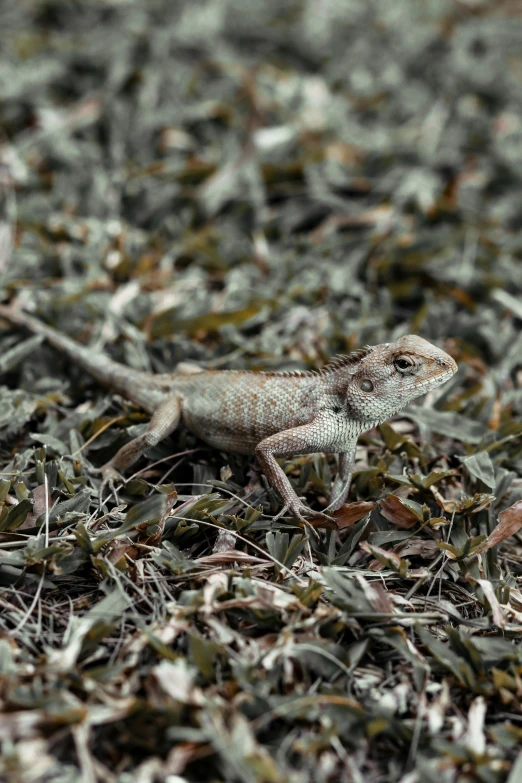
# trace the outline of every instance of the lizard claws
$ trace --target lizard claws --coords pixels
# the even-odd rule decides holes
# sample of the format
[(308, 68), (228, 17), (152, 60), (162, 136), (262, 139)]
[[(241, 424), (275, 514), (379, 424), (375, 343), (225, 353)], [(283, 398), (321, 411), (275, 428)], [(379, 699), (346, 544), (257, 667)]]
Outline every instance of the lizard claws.
[(101, 474), (102, 478), (98, 493), (100, 506), (103, 504), (103, 496), (106, 488), (109, 488), (110, 492), (114, 497), (116, 503), (119, 503), (116, 485), (118, 483), (124, 483), (124, 480), (120, 473), (113, 467), (109, 464), (107, 464), (96, 470), (96, 472)]
[(337, 529), (337, 523), (335, 519), (327, 514), (309, 508), (300, 501), (297, 503), (288, 504), (288, 510), (307, 527), (311, 528), (316, 536), (318, 535), (315, 529), (311, 524), (308, 518), (325, 520), (331, 527), (332, 523)]
[(289, 512), (302, 523), (305, 528), (312, 533), (312, 534), (316, 539), (320, 538), (318, 533), (310, 522), (306, 518), (306, 516), (311, 516), (314, 518), (325, 518), (331, 524), (336, 524), (334, 520), (321, 512), (317, 512), (309, 508), (299, 501), (293, 504), (291, 503), (285, 504), (281, 510), (272, 518), (272, 522), (275, 522)]

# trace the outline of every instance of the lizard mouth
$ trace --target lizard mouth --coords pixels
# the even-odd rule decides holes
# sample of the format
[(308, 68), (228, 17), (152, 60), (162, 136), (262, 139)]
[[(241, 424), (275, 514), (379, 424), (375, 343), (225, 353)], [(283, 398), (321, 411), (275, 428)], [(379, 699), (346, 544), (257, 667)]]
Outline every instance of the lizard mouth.
[(450, 367), (439, 373), (435, 374), (421, 382), (419, 386), (425, 386), (430, 389), (443, 384), (451, 378), (456, 373), (458, 368), (455, 362), (453, 362), (454, 367)]
[(435, 357), (435, 361), (440, 369), (440, 373), (435, 373), (430, 380), (430, 384), (434, 382), (438, 385), (444, 383), (452, 377), (458, 371), (458, 366), (454, 359), (446, 353), (445, 355)]

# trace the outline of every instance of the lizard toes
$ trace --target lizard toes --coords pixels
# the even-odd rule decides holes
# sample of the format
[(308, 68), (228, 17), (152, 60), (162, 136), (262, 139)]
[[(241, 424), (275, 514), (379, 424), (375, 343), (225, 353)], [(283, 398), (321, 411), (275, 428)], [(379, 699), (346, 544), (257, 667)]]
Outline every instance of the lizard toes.
[(116, 485), (118, 483), (124, 483), (124, 479), (121, 475), (115, 468), (109, 464), (102, 467), (99, 472), (101, 473), (102, 479), (99, 490), (99, 494), (100, 504), (101, 504), (105, 490), (108, 488), (110, 492), (118, 503), (118, 499)]
[[(337, 523), (335, 519), (324, 512), (316, 511), (299, 502), (298, 504), (289, 505), (289, 511), (298, 519), (306, 525), (306, 527), (314, 529), (314, 526), (310, 524), (310, 519), (317, 520), (323, 520), (328, 523), (327, 528), (337, 528)], [(315, 535), (317, 535), (316, 531), (314, 530)]]
[(306, 518), (320, 518), (328, 520), (330, 523), (334, 522), (333, 518), (322, 512), (316, 511), (299, 502), (298, 504), (289, 505), (289, 511), (301, 521), (306, 521)]
[(288, 503), (285, 507), (291, 514), (302, 522), (306, 521), (306, 516), (310, 514), (311, 510), (307, 508), (304, 504), (299, 501)]

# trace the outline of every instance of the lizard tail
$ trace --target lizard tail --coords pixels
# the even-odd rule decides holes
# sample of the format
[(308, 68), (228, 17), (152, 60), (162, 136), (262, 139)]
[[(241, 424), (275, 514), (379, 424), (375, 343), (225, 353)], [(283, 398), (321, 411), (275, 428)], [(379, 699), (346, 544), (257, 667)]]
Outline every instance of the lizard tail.
[(153, 378), (150, 374), (132, 369), (86, 347), (35, 318), (14, 307), (0, 305), (0, 317), (35, 334), (42, 334), (49, 343), (60, 352), (86, 371), (101, 384), (120, 394), (146, 411), (153, 412), (157, 406)]

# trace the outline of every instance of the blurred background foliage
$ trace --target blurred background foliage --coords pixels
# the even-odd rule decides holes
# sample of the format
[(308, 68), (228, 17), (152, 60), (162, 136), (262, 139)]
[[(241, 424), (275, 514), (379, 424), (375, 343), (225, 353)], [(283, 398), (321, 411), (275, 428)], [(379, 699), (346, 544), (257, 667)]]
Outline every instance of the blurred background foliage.
[(147, 328), (161, 349), (213, 359), (234, 349), (273, 362), (284, 356), (316, 365), (332, 353), (366, 342), (379, 342), (409, 328), (436, 339), (451, 337), (491, 363), (501, 360), (518, 336), (521, 238), (519, 233), (522, 165), (521, 17), (517, 3), (324, 0), (320, 2), (109, 2), (7, 2), (0, 8), (2, 164), (5, 215), (16, 219), (15, 254), (4, 253), (2, 283), (12, 289), (22, 285), (74, 328), (81, 329), (89, 315), (100, 314), (119, 331), (116, 315), (137, 323), (151, 315)]

